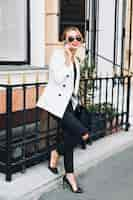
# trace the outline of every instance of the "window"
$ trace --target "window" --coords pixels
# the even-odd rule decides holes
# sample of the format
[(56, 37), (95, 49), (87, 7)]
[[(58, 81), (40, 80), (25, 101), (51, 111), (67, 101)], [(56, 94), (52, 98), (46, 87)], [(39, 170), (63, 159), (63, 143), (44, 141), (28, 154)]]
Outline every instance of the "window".
[(28, 14), (29, 8), (28, 10), (29, 4), (29, 0), (20, 0), (22, 1), (14, 0), (0, 0), (0, 50), (0, 64), (14, 63), (19, 64), (29, 63), (30, 58), (29, 57), (29, 43), (28, 45), (29, 39), (29, 30), (27, 30), (29, 25), (29, 19)]
[(59, 26), (59, 30), (60, 36), (59, 37), (61, 40), (61, 35), (63, 31), (66, 26), (75, 26), (79, 27), (80, 31), (84, 34), (85, 30), (85, 0), (60, 0), (60, 15)]

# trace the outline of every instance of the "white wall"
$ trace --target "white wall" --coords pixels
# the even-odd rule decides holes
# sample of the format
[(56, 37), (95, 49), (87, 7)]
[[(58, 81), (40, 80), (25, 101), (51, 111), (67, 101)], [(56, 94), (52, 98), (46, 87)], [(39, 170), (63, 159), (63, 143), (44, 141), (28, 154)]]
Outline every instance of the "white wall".
[[(98, 54), (110, 60), (111, 61), (113, 61), (113, 57), (114, 39), (114, 25), (115, 7), (115, 0), (108, 0), (110, 1), (104, 0), (100, 0), (99, 3), (100, 7), (99, 8), (99, 33), (98, 50)], [(99, 57), (98, 60), (98, 74), (101, 75), (106, 76), (107, 74), (110, 76), (114, 75), (113, 74), (113, 64)], [(122, 27), (122, 0), (119, 0), (119, 24), (118, 29), (119, 29), (117, 41), (118, 48), (117, 53), (117, 64), (119, 64), (120, 66), (121, 52), (121, 39), (122, 31), (121, 33)]]
[(31, 0), (31, 4), (30, 2), (31, 8), (31, 65), (35, 66), (39, 66), (40, 67), (44, 66), (45, 62), (44, 58), (45, 58), (45, 52), (44, 44), (45, 44), (44, 40), (45, 34), (44, 26), (45, 20), (45, 6), (44, 4), (45, 0)]
[(26, 0), (0, 0), (0, 61), (22, 61), (26, 60), (26, 48), (27, 50), (26, 44), (27, 46), (26, 39)]

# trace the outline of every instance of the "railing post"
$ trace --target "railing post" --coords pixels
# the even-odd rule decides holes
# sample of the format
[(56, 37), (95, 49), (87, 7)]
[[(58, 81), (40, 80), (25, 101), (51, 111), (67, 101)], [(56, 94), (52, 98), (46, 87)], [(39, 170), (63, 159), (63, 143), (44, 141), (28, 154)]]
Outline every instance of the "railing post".
[(125, 131), (128, 131), (129, 125), (130, 127), (129, 120), (129, 116), (130, 102), (130, 98), (131, 84), (131, 76), (128, 76), (127, 89), (127, 102), (126, 115), (126, 124)]
[[(26, 146), (25, 142), (26, 138), (26, 93), (25, 78), (23, 74), (23, 83), (22, 87), (23, 91), (23, 133), (22, 137), (23, 135), (22, 139), (23, 137), (23, 142), (24, 142), (22, 146), (22, 159), (25, 161), (26, 159)], [(24, 173), (26, 168), (25, 163), (25, 162), (22, 164), (22, 173)]]
[(6, 153), (7, 157), (6, 164), (6, 179), (7, 181), (11, 181), (11, 177), (12, 173), (11, 168), (11, 161), (12, 163), (11, 159), (12, 155), (11, 157), (12, 153), (11, 145), (12, 139), (12, 121), (11, 123), (12, 115), (12, 88), (11, 86), (7, 86), (6, 93)]
[(87, 103), (87, 85), (89, 80), (88, 79), (84, 79), (84, 104), (86, 107)]

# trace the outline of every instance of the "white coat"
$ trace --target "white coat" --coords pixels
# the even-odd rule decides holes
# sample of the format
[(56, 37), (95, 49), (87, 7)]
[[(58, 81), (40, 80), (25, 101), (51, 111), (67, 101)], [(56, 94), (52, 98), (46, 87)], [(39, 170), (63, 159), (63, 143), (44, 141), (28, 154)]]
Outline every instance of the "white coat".
[[(45, 89), (41, 96), (40, 95), (39, 99), (37, 103), (37, 106), (51, 113), (60, 118), (62, 118), (68, 104), (71, 98), (72, 98), (72, 104), (74, 109), (76, 108), (78, 101), (77, 95), (78, 93), (80, 77), (80, 68), (78, 60), (77, 60), (75, 56), (76, 74), (77, 74), (75, 84), (75, 89), (74, 86), (74, 75), (73, 66), (72, 62), (68, 67), (65, 63), (64, 49), (56, 49), (53, 54), (49, 67), (49, 79), (48, 84)], [(73, 92), (75, 97), (71, 97)]]

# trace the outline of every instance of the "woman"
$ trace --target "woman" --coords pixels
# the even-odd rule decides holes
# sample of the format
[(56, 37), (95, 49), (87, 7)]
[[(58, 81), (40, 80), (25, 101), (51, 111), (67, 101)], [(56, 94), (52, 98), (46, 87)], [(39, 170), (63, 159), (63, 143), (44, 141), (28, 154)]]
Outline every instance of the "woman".
[[(77, 27), (69, 27), (64, 30), (63, 36), (64, 44), (64, 48), (56, 50), (53, 55), (51, 59), (49, 71), (49, 81), (47, 86), (44, 92), (36, 105), (46, 110), (54, 116), (57, 120), (63, 130), (64, 138), (64, 162), (65, 174), (63, 178), (63, 185), (68, 185), (72, 192), (77, 193), (81, 193), (84, 191), (78, 186), (74, 172), (73, 159), (73, 152), (74, 146), (82, 141), (86, 141), (89, 137), (89, 134), (87, 128), (83, 126), (76, 116), (76, 108), (78, 104), (78, 93), (80, 77), (80, 72), (79, 65), (78, 61), (75, 56), (77, 51), (82, 44), (83, 43), (83, 39), (82, 35)], [(51, 158), (55, 157), (50, 162), (49, 169), (54, 173), (58, 172), (56, 167), (58, 158), (58, 155), (56, 151), (52, 151)]]

